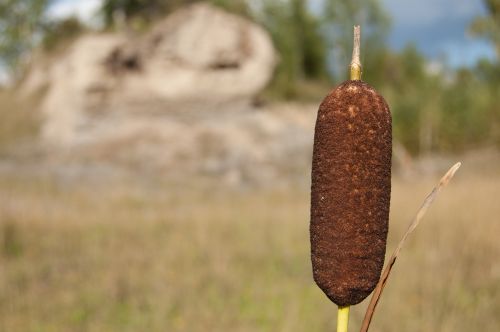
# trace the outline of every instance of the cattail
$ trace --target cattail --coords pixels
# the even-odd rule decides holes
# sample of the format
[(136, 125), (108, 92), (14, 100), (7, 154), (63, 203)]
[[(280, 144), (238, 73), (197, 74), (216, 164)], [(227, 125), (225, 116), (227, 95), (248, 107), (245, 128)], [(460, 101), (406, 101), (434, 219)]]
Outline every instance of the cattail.
[(319, 107), (315, 131), (312, 166), (311, 219), (310, 229), (311, 253), (314, 280), (327, 296), (340, 307), (346, 307), (359, 303), (371, 293), (379, 280), (384, 261), (388, 228), (391, 182), (391, 165), (392, 135), (390, 110), (384, 98), (369, 85), (361, 81), (361, 66), (359, 60), (359, 27), (355, 27), (355, 44), (351, 66), (351, 80), (342, 83), (328, 94)]

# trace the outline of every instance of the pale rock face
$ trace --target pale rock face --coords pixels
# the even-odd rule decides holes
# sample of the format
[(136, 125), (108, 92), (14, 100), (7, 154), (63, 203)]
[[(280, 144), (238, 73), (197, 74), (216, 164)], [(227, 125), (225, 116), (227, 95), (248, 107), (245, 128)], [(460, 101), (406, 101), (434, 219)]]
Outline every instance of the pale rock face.
[(232, 183), (261, 181), (268, 182), (294, 174), (302, 176), (309, 163), (316, 106), (298, 107), (287, 105), (257, 109), (251, 102), (271, 79), (276, 62), (276, 55), (270, 37), (263, 29), (250, 21), (205, 4), (197, 4), (177, 11), (158, 23), (148, 32), (139, 36), (128, 36), (124, 34), (88, 34), (79, 38), (65, 51), (44, 64), (35, 63), (21, 89), (28, 93), (42, 89), (46, 91), (40, 105), (45, 117), (42, 133), (42, 139), (52, 159), (63, 158), (102, 161), (119, 165), (129, 165), (150, 171), (159, 170), (164, 175), (179, 179), (189, 174), (213, 177)]
[(94, 97), (94, 91), (102, 91), (111, 90), (116, 84), (116, 79), (108, 74), (103, 64), (104, 60), (108, 56), (108, 52), (122, 43), (123, 39), (118, 36), (108, 35), (98, 35), (94, 36), (84, 36), (70, 48), (64, 58), (54, 62), (48, 69), (46, 75), (48, 90), (41, 107), (45, 117), (42, 135), (48, 142), (57, 145), (71, 145), (78, 141), (78, 129), (85, 125), (87, 118), (86, 110), (95, 103), (100, 103)]
[(276, 61), (275, 52), (268, 34), (260, 27), (250, 21), (205, 4), (198, 4), (179, 10), (158, 23), (146, 34), (132, 38), (122, 34), (97, 34), (85, 35), (74, 42), (68, 50), (45, 66), (34, 67), (25, 83), (24, 90), (33, 91), (42, 87), (48, 88), (41, 106), (45, 116), (43, 138), (52, 145), (67, 146), (86, 144), (93, 140), (98, 140), (97, 133), (92, 133), (92, 128), (104, 126), (101, 122), (115, 113), (122, 119), (124, 113), (159, 113), (167, 115), (184, 109), (201, 111), (223, 107), (228, 109), (249, 100), (265, 86), (271, 78)]
[(260, 27), (244, 19), (204, 4), (200, 4), (178, 11), (154, 27), (139, 50), (144, 60), (144, 69), (149, 80), (144, 80), (139, 76), (132, 77), (128, 82), (132, 90), (138, 92), (143, 90), (172, 99), (186, 99), (195, 98), (207, 101), (217, 101), (248, 97), (254, 95), (262, 89), (271, 78), (276, 60), (274, 49), (268, 34)]

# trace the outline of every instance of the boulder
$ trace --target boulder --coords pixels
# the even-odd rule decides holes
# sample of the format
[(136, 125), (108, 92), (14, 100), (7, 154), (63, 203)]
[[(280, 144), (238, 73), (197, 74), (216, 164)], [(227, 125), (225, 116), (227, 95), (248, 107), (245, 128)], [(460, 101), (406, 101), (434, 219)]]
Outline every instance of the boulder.
[(277, 61), (271, 38), (261, 27), (250, 21), (206, 4), (197, 4), (183, 8), (155, 24), (148, 32), (138, 36), (116, 33), (87, 34), (77, 39), (62, 53), (55, 55), (46, 63), (34, 65), (22, 87), (25, 92), (45, 90), (40, 106), (45, 116), (42, 131), (42, 141), (50, 161), (67, 168), (71, 165), (103, 165), (140, 171), (144, 174), (161, 174), (161, 178), (182, 181), (189, 179), (210, 178), (233, 184), (250, 183), (275, 184), (277, 180), (294, 178), (308, 181), (307, 171), (309, 167), (316, 106), (272, 105), (259, 109), (251, 102), (271, 79)]
[[(129, 126), (128, 122), (159, 121), (152, 114), (168, 117), (179, 113), (196, 118), (198, 112), (233, 112), (239, 110), (264, 88), (272, 76), (276, 60), (275, 52), (270, 37), (261, 27), (246, 19), (226, 12), (216, 7), (201, 3), (183, 8), (155, 24), (150, 31), (139, 36), (132, 36), (118, 33), (88, 34), (79, 38), (64, 52), (55, 56), (49, 63), (43, 66), (34, 66), (24, 83), (23, 90), (31, 92), (44, 87), (46, 91), (40, 107), (44, 113), (43, 140), (54, 146), (71, 147), (102, 142), (113, 133), (123, 136)], [(124, 132), (115, 126), (118, 122), (122, 124)]]

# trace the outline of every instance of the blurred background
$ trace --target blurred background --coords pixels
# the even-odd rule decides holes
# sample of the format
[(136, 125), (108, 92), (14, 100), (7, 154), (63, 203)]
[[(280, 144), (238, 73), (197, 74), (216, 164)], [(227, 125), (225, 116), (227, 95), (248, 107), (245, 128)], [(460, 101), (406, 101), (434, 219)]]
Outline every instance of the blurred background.
[[(313, 283), (309, 255), (309, 189), (313, 131), (318, 105), (331, 88), (348, 78), (353, 25), (361, 24), (363, 78), (386, 98), (393, 114), (393, 179), (388, 254), (392, 252), (415, 211), (441, 175), (456, 161), (464, 162), (456, 177), (438, 199), (399, 257), (372, 324), (371, 331), (500, 331), (500, 307), (500, 105), (500, 0), (413, 0), (407, 1), (267, 0), (1, 0), (0, 5), (0, 331), (334, 331), (336, 308)], [(367, 303), (352, 309), (351, 330), (358, 330)]]

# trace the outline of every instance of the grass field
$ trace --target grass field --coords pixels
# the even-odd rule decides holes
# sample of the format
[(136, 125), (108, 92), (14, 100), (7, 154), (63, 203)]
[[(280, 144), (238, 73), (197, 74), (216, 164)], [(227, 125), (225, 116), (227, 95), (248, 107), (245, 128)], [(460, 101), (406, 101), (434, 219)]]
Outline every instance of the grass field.
[[(54, 180), (3, 177), (0, 181), (0, 331), (13, 332), (74, 331), (334, 331), (336, 309), (313, 283), (309, 257), (308, 221), (309, 195), (307, 189), (229, 191), (220, 189), (180, 190), (165, 185), (149, 186), (122, 183), (118, 185), (65, 184)], [(401, 254), (374, 318), (371, 331), (500, 331), (500, 173), (474, 172), (465, 163), (455, 178), (438, 199)], [(393, 249), (411, 217), (437, 178), (424, 177), (417, 180), (394, 179), (389, 240), (389, 251)], [(358, 331), (366, 303), (352, 309), (350, 331)]]

